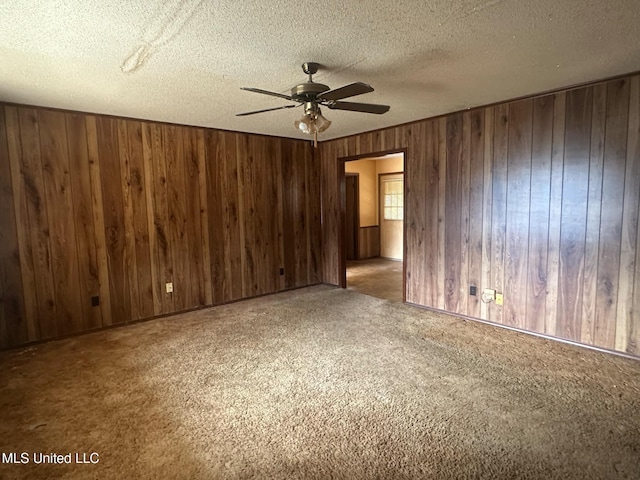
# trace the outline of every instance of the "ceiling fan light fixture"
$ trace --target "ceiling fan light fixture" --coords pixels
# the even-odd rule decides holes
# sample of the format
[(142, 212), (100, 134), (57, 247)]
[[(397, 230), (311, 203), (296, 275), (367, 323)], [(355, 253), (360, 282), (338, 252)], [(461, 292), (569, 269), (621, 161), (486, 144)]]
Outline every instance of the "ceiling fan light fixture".
[(300, 119), (294, 122), (295, 127), (303, 133), (311, 135), (323, 132), (331, 126), (331, 121), (322, 115), (319, 107), (312, 103), (307, 103), (305, 110), (305, 115)]
[(322, 115), (319, 109), (318, 108), (318, 112), (316, 116), (315, 123), (317, 130), (318, 133), (321, 133), (325, 131), (331, 124), (331, 122)]
[(300, 119), (294, 122), (295, 127), (303, 133), (308, 134), (312, 134), (315, 128), (315, 125), (313, 120), (309, 115), (305, 115)]

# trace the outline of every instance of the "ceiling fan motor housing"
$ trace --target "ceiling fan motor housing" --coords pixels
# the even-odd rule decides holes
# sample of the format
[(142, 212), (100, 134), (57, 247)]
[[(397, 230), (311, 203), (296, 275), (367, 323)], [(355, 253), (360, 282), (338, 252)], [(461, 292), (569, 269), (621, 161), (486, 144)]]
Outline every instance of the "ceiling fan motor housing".
[(314, 101), (319, 94), (329, 90), (330, 88), (326, 85), (318, 83), (312, 82), (306, 82), (294, 86), (291, 90), (291, 97), (295, 100), (301, 102)]

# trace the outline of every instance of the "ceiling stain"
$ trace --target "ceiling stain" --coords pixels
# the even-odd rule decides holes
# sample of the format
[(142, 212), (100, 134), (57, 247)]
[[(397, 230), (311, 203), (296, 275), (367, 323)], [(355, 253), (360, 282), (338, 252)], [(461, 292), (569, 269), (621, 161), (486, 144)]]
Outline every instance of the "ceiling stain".
[(456, 14), (451, 17), (444, 20), (440, 23), (440, 27), (450, 22), (464, 19), (472, 15), (478, 14), (478, 13), (506, 2), (508, 0), (486, 0), (479, 2), (475, 2), (471, 5), (461, 10)]
[(166, 0), (161, 2), (158, 9), (141, 32), (139, 42), (121, 64), (121, 70), (125, 73), (133, 73), (140, 69), (148, 60), (153, 53), (176, 37), (205, 0)]

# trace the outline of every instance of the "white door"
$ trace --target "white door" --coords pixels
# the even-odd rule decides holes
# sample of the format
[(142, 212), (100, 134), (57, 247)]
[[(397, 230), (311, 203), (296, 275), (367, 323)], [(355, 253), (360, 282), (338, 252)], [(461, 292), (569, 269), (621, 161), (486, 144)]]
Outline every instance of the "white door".
[(403, 261), (403, 229), (404, 207), (404, 176), (401, 172), (400, 174), (388, 174), (380, 175), (379, 180), (379, 206), (380, 240), (380, 256), (386, 258)]

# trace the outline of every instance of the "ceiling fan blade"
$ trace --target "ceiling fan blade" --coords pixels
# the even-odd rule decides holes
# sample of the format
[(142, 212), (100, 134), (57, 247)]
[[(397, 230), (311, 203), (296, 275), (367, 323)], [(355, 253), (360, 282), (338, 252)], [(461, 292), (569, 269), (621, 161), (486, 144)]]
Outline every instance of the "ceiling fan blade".
[(336, 102), (332, 102), (326, 105), (330, 109), (344, 110), (351, 111), (367, 113), (380, 114), (386, 113), (391, 108), (388, 105), (372, 104), (349, 102), (343, 102), (340, 101)]
[(357, 82), (342, 87), (324, 92), (318, 95), (317, 98), (323, 100), (339, 100), (345, 98), (375, 91), (370, 85), (361, 82)]
[(251, 92), (263, 94), (277, 97), (282, 98), (289, 100), (293, 100), (291, 96), (274, 92), (272, 92), (256, 88), (246, 87), (240, 87), (241, 90), (249, 91)]
[(254, 111), (247, 112), (236, 114), (236, 116), (244, 116), (271, 111), (283, 109), (293, 108), (298, 106), (300, 105), (295, 104), (293, 105), (288, 105), (284, 106), (265, 109)]

